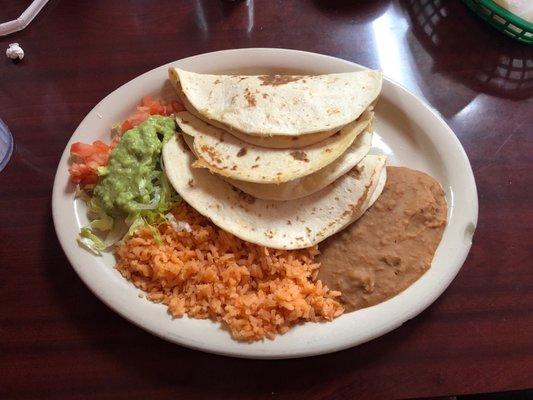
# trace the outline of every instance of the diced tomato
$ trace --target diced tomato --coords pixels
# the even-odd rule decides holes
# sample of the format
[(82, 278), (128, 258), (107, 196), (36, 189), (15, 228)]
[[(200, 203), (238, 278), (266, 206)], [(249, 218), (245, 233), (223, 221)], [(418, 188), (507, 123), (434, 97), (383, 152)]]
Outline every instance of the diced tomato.
[(93, 184), (97, 182), (98, 178), (97, 170), (101, 166), (107, 165), (111, 150), (117, 145), (118, 140), (113, 140), (110, 146), (100, 141), (96, 141), (91, 144), (87, 144), (79, 142), (72, 144), (71, 149), (71, 155), (75, 157), (76, 160), (69, 169), (70, 176), (73, 182), (81, 184), (83, 186), (89, 184)]
[(141, 101), (140, 105), (136, 108), (136, 112), (121, 124), (121, 129), (122, 133), (135, 127), (142, 123), (152, 115), (163, 115), (167, 116), (175, 112), (181, 111), (185, 110), (184, 106), (178, 101), (173, 101), (170, 103), (163, 100), (155, 100), (150, 96), (144, 96)]
[(141, 106), (149, 107), (154, 101), (152, 97), (148, 95), (142, 97), (140, 105)]
[(150, 113), (141, 110), (137, 110), (134, 114), (124, 121), (121, 126), (121, 129), (123, 133), (135, 127), (143, 122), (150, 117)]
[(150, 105), (149, 110), (150, 114), (155, 115), (166, 115), (166, 108), (160, 104), (156, 103), (154, 103)]
[(151, 107), (149, 106), (138, 106), (136, 109), (136, 113), (141, 113), (139, 112), (146, 113), (150, 113)]
[(112, 141), (110, 145), (109, 146), (111, 149), (112, 150), (117, 146), (120, 141), (120, 137), (116, 136), (115, 136)]
[(175, 112), (186, 110), (181, 103), (177, 101), (167, 102), (163, 100), (155, 100), (150, 96), (145, 96), (141, 101), (141, 105), (136, 109), (146, 111), (148, 109), (151, 115), (169, 115)]
[(97, 171), (99, 167), (107, 165), (111, 151), (116, 147), (120, 140), (120, 135), (142, 123), (152, 115), (163, 115), (167, 116), (173, 113), (185, 110), (184, 106), (178, 101), (167, 102), (163, 100), (155, 100), (150, 96), (144, 96), (141, 101), (134, 114), (121, 123), (118, 135), (114, 137), (113, 141), (108, 145), (101, 141), (96, 141), (91, 144), (87, 144), (79, 142), (72, 144), (71, 149), (71, 155), (75, 157), (75, 161), (69, 169), (71, 179), (74, 183), (78, 183), (83, 186), (97, 183), (98, 179), (98, 175)]
[(99, 163), (106, 164), (111, 149), (110, 145), (105, 144), (101, 141), (96, 141), (91, 144), (87, 144), (79, 142), (72, 144), (71, 149), (71, 155), (74, 155), (85, 163), (87, 163), (91, 161), (95, 161)]
[(82, 163), (73, 163), (69, 169), (70, 179), (75, 183), (79, 184), (83, 186), (91, 184), (96, 184), (98, 180), (98, 175), (96, 170), (91, 168), (87, 165)]

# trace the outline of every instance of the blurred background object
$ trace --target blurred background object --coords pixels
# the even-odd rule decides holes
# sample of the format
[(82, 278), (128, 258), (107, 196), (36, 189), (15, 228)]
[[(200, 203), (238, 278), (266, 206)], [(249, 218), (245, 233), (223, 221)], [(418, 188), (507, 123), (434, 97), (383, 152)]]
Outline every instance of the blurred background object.
[(519, 17), (529, 22), (533, 22), (533, 2), (530, 0), (494, 0), (495, 3), (508, 10)]
[(5, 22), (0, 24), (0, 36), (8, 35), (22, 30), (28, 26), (46, 4), (49, 0), (34, 0), (21, 15), (17, 18), (13, 20)]
[(208, 36), (210, 30), (223, 24), (231, 26), (234, 29), (245, 29), (249, 36), (254, 27), (254, 0), (225, 0), (220, 2), (218, 6), (214, 7), (210, 3), (214, 0), (195, 0), (195, 18), (196, 24), (204, 37)]
[[(442, 0), (430, 0), (423, 2), (416, 0), (409, 0), (404, 3), (411, 21), (411, 27), (414, 37), (407, 40), (414, 59), (413, 65), (421, 71), (416, 77), (431, 76), (431, 80), (451, 79), (460, 83), (464, 87), (462, 96), (428, 90), (428, 82), (418, 82), (425, 97), (438, 109), (446, 110), (445, 115), (450, 117), (463, 110), (481, 93), (500, 98), (507, 98), (515, 100), (527, 100), (533, 96), (533, 53), (529, 46), (509, 46), (506, 37), (497, 38), (491, 45), (491, 52), (486, 51), (482, 57), (472, 55), (472, 51), (480, 45), (478, 38), (470, 34), (469, 28), (456, 19), (451, 11), (449, 2)], [(463, 97), (462, 101), (450, 109), (450, 103), (455, 102), (454, 98)], [(419, 44), (429, 56), (415, 49)], [(456, 58), (450, 58), (449, 54), (457, 54)]]
[(371, 21), (377, 19), (387, 10), (391, 2), (371, 1), (336, 0), (312, 0), (318, 9), (325, 13), (331, 18), (352, 19), (356, 16), (360, 18), (363, 18), (367, 21)]
[(7, 126), (1, 118), (0, 120), (0, 171), (2, 171), (9, 160), (11, 156), (13, 149), (13, 139), (11, 134)]
[(494, 27), (505, 34), (512, 37), (521, 42), (530, 44), (533, 43), (533, 23), (529, 19), (533, 17), (533, 0), (498, 0), (497, 2), (490, 0), (463, 0), (473, 12)]

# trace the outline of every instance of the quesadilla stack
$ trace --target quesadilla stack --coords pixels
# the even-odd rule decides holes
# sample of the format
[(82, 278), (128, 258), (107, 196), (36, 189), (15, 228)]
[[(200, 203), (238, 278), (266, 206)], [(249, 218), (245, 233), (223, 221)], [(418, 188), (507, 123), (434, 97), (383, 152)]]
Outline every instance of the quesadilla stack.
[(251, 76), (198, 74), (171, 67), (169, 71), (170, 79), (187, 110), (177, 114), (176, 120), (183, 134), (168, 142), (163, 151), (165, 170), (170, 182), (185, 201), (220, 227), (246, 241), (278, 249), (297, 249), (312, 246), (337, 232), (360, 217), (380, 195), (386, 180), (385, 156), (367, 155), (371, 147), (373, 114), (372, 107), (381, 89), (381, 72), (371, 70), (315, 76), (301, 75), (273, 75)]

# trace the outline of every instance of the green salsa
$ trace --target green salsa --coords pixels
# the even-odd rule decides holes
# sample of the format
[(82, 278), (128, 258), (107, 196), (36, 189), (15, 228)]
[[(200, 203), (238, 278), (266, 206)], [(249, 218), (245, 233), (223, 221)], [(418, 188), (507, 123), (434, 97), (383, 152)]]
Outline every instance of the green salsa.
[(101, 204), (107, 214), (114, 216), (126, 216), (139, 211), (142, 206), (148, 204), (155, 195), (154, 180), (160, 176), (161, 172), (159, 161), (163, 145), (169, 140), (176, 131), (175, 120), (171, 117), (154, 115), (136, 127), (126, 132), (115, 149), (111, 152), (108, 165), (100, 171), (103, 177), (94, 189), (94, 194)]

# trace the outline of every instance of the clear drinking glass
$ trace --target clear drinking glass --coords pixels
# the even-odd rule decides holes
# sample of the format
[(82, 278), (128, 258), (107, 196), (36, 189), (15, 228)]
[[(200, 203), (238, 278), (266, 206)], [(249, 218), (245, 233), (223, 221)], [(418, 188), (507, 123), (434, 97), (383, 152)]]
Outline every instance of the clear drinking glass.
[(11, 156), (13, 149), (13, 139), (11, 133), (6, 125), (0, 117), (0, 170), (1, 172), (9, 160)]

